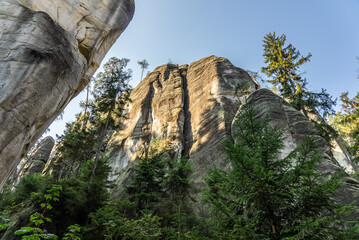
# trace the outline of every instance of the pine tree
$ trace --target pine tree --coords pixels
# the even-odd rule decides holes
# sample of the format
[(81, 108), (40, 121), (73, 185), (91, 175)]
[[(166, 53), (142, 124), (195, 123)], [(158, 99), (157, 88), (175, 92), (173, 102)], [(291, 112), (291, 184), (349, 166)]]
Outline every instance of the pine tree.
[(213, 169), (206, 180), (207, 187), (204, 192), (204, 201), (210, 205), (214, 216), (211, 220), (213, 226), (215, 238), (222, 239), (355, 239), (353, 235), (348, 235), (348, 231), (343, 228), (346, 222), (341, 219), (343, 213), (349, 211), (350, 206), (344, 206), (332, 198), (341, 184), (339, 175), (332, 176), (328, 179), (326, 175), (316, 169), (323, 157), (316, 151), (316, 142), (314, 137), (309, 137), (285, 158), (278, 158), (278, 153), (283, 149), (283, 132), (267, 123), (268, 119), (262, 121), (255, 118), (256, 114), (253, 108), (249, 105), (244, 106), (235, 124), (238, 130), (233, 135), (234, 142), (226, 141), (225, 150), (232, 167), (230, 171), (226, 172), (218, 169)]
[(141, 74), (141, 79), (139, 80), (142, 80), (144, 71), (146, 69), (149, 67), (149, 64), (146, 59), (144, 59), (141, 61), (136, 62), (141, 66), (142, 71)]
[(94, 166), (92, 176), (94, 174), (107, 131), (111, 127), (115, 127), (115, 117), (120, 118), (126, 103), (129, 101), (130, 87), (128, 83), (132, 76), (132, 71), (125, 68), (130, 60), (125, 58), (121, 59), (113, 57), (104, 66), (104, 71), (99, 73), (95, 79), (93, 95), (94, 100), (90, 105), (92, 112), (91, 122), (98, 128), (101, 130), (97, 152), (96, 153)]
[(267, 81), (279, 90), (280, 94), (290, 102), (292, 106), (298, 110), (300, 110), (308, 117), (307, 111), (312, 112), (315, 110), (319, 111), (324, 117), (333, 112), (332, 108), (335, 103), (325, 89), (322, 89), (320, 93), (311, 92), (306, 88), (307, 82), (299, 71), (300, 66), (309, 61), (312, 55), (310, 53), (306, 56), (302, 56), (298, 50), (290, 44), (286, 46), (286, 36), (283, 34), (278, 38), (275, 33), (269, 33), (264, 38), (263, 42), (265, 62), (268, 66), (263, 67), (261, 71), (269, 77), (273, 77), (273, 80)]
[(163, 197), (165, 193), (164, 188), (165, 166), (165, 161), (157, 154), (152, 157), (147, 156), (140, 159), (138, 164), (134, 170), (134, 173), (131, 177), (131, 183), (126, 189), (127, 194), (129, 195), (129, 199), (137, 204), (137, 210), (139, 214), (144, 210), (153, 210), (153, 204), (158, 202)]
[(61, 159), (62, 164), (69, 163), (69, 167), (66, 172), (72, 172), (74, 165), (77, 165), (79, 171), (81, 165), (88, 160), (92, 158), (95, 145), (98, 139), (96, 137), (97, 133), (97, 129), (84, 129), (80, 124), (75, 122), (75, 123), (66, 125), (66, 129), (64, 134), (59, 138), (61, 139), (59, 145), (57, 149), (60, 154), (57, 157)]

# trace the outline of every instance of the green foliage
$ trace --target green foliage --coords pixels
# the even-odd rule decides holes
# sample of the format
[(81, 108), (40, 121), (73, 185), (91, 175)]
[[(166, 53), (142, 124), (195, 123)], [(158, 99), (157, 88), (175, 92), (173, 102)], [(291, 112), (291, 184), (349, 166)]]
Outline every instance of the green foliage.
[(348, 96), (348, 92), (341, 94), (340, 99), (342, 103), (341, 106), (341, 111), (337, 112), (335, 115), (330, 117), (330, 123), (341, 135), (347, 141), (349, 145), (349, 149), (354, 157), (355, 157), (355, 161), (359, 162), (359, 91), (351, 100)]
[(149, 66), (149, 64), (146, 59), (144, 59), (141, 61), (136, 62), (141, 66), (142, 71), (141, 73), (141, 77), (140, 81), (141, 79), (142, 81), (143, 75), (144, 70), (148, 68)]
[(145, 157), (141, 159), (138, 164), (134, 170), (134, 173), (131, 177), (131, 181), (130, 185), (126, 187), (126, 191), (129, 196), (130, 200), (137, 203), (137, 209), (138, 213), (146, 209), (153, 208), (153, 204), (157, 203), (165, 194), (163, 186), (164, 179), (165, 173), (165, 163), (163, 159), (158, 155), (151, 157)]
[(276, 87), (284, 98), (288, 99), (293, 107), (304, 112), (311, 111), (318, 110), (324, 117), (333, 112), (332, 108), (335, 103), (325, 89), (318, 93), (311, 92), (306, 88), (307, 82), (305, 78), (304, 80), (299, 72), (300, 66), (309, 61), (312, 55), (309, 53), (306, 57), (302, 56), (298, 50), (290, 44), (285, 47), (286, 37), (283, 33), (280, 37), (277, 37), (275, 33), (269, 33), (264, 38), (263, 42), (265, 62), (268, 66), (263, 67), (261, 71), (269, 77), (273, 77), (273, 80), (268, 81)]
[(116, 117), (121, 119), (125, 104), (129, 101), (130, 91), (130, 87), (127, 83), (132, 76), (132, 70), (126, 70), (127, 63), (129, 62), (129, 59), (118, 59), (113, 56), (104, 66), (104, 71), (99, 73), (95, 79), (95, 87), (93, 94), (94, 101), (89, 106), (91, 110), (91, 115), (90, 122), (99, 130), (100, 134), (98, 146), (95, 157), (92, 173), (90, 180), (91, 181), (94, 176), (101, 150), (103, 146), (106, 135), (109, 128), (119, 127), (119, 120), (116, 124)]
[(179, 158), (181, 159), (175, 159), (169, 162), (168, 164), (168, 168), (166, 172), (165, 187), (166, 185), (166, 192), (170, 194), (171, 196), (172, 201), (176, 199), (176, 198), (180, 198), (182, 200), (186, 197), (188, 196), (190, 188), (189, 179), (188, 177), (192, 170), (191, 166), (188, 163), (188, 159), (184, 158)]
[[(171, 239), (174, 237), (177, 239), (190, 239), (190, 236), (195, 236), (196, 231), (192, 230), (193, 217), (186, 206), (184, 197), (188, 196), (188, 175), (191, 169), (186, 159), (164, 160), (161, 154), (155, 154), (151, 157), (146, 157), (140, 160), (131, 177), (130, 185), (126, 189), (129, 198), (124, 198), (119, 201), (110, 201), (95, 212), (90, 214), (90, 225), (84, 229), (84, 235), (91, 236), (89, 239)], [(179, 193), (183, 195), (174, 195)]]
[(41, 208), (43, 209), (43, 213), (35, 213), (30, 216), (30, 222), (33, 226), (22, 227), (21, 229), (16, 231), (14, 235), (21, 235), (23, 240), (24, 239), (32, 240), (51, 239), (55, 240), (59, 238), (54, 234), (49, 233), (48, 234), (46, 230), (39, 228), (46, 223), (45, 222), (51, 223), (52, 219), (44, 215), (47, 210), (53, 209), (52, 202), (58, 202), (59, 200), (60, 193), (62, 190), (62, 186), (53, 184), (51, 188), (47, 192), (44, 196), (44, 202), (40, 204)]
[(91, 112), (90, 120), (91, 124), (101, 128), (105, 128), (107, 118), (109, 117), (109, 126), (116, 126), (115, 121), (115, 117), (121, 117), (125, 105), (129, 100), (129, 96), (131, 87), (128, 83), (132, 76), (132, 72), (130, 69), (126, 69), (129, 59), (124, 58), (120, 59), (113, 57), (104, 65), (104, 71), (99, 73), (94, 80), (94, 90), (92, 94), (94, 99), (89, 105)]
[(316, 138), (308, 136), (302, 143), (286, 157), (279, 159), (278, 155), (283, 146), (283, 135), (282, 131), (267, 124), (267, 120), (263, 121), (257, 120), (255, 110), (249, 105), (244, 106), (235, 124), (237, 131), (233, 134), (234, 142), (226, 141), (225, 150), (233, 168), (227, 172), (217, 169), (213, 169), (206, 180), (207, 187), (204, 192), (204, 202), (210, 205), (214, 217), (210, 220), (215, 238), (220, 239), (327, 239), (333, 237), (333, 239), (354, 239), (346, 237), (348, 232), (342, 228), (348, 223), (341, 219), (352, 210), (352, 206), (344, 206), (333, 199), (335, 192), (341, 186), (340, 176), (336, 175), (329, 177), (316, 169), (323, 157), (317, 152)]
[(151, 214), (144, 213), (140, 218), (136, 219), (128, 220), (124, 219), (123, 223), (120, 226), (119, 232), (121, 233), (123, 239), (145, 240), (146, 239), (159, 239), (161, 235), (160, 220), (161, 220), (158, 216), (154, 216)]
[[(110, 169), (105, 159), (100, 157), (93, 181), (88, 181), (91, 177), (93, 165), (94, 161), (88, 161), (81, 169), (77, 177), (61, 179), (57, 184), (53, 184), (46, 191), (40, 190), (36, 194), (40, 200), (41, 195), (41, 203), (33, 205), (34, 210), (42, 210), (30, 216), (30, 226), (24, 227), (17, 231), (16, 235), (23, 235), (23, 239), (57, 239), (54, 237), (58, 236), (68, 240), (80, 239), (80, 225), (76, 224), (86, 225), (89, 220), (89, 214), (102, 207), (109, 198), (108, 189), (107, 191), (108, 184), (107, 180)], [(49, 229), (53, 234), (49, 234), (45, 229)]]
[(63, 188), (60, 198), (60, 201), (55, 204), (51, 213), (51, 217), (59, 232), (65, 232), (68, 226), (75, 224), (86, 225), (89, 220), (89, 214), (100, 208), (108, 200), (109, 196), (107, 188), (109, 186), (107, 180), (110, 169), (107, 163), (106, 159), (100, 158), (93, 180), (90, 182), (94, 161), (89, 161), (82, 167), (78, 176), (67, 179), (63, 179), (58, 182)]
[[(95, 145), (98, 141), (96, 129), (85, 129), (81, 128), (81, 125), (77, 123), (72, 124), (67, 124), (67, 129), (62, 137), (61, 135), (61, 141), (57, 150), (60, 153), (59, 157), (66, 161), (62, 161), (62, 163), (68, 162), (72, 165), (75, 163), (80, 164), (85, 162), (92, 157), (94, 150)], [(71, 165), (68, 170), (70, 173), (72, 170)]]
[(161, 234), (161, 226), (160, 218), (149, 213), (144, 213), (141, 217), (135, 218), (129, 218), (125, 217), (119, 213), (118, 209), (114, 209), (112, 205), (109, 205), (92, 215), (92, 231), (86, 236), (91, 236), (88, 240), (95, 239), (125, 239), (129, 239), (133, 240), (138, 239), (159, 239)]
[(49, 233), (48, 234), (46, 230), (44, 230), (39, 227), (45, 223), (45, 221), (50, 222), (51, 222), (51, 218), (45, 218), (43, 214), (39, 213), (35, 213), (30, 216), (30, 222), (35, 226), (33, 227), (23, 227), (15, 232), (15, 235), (18, 235), (22, 236), (22, 239), (33, 240), (50, 239), (57, 240), (58, 238), (56, 235)]
[(44, 195), (45, 200), (44, 202), (40, 204), (41, 208), (45, 209), (50, 210), (53, 208), (51, 204), (52, 200), (54, 202), (58, 202), (59, 200), (60, 193), (62, 190), (63, 189), (61, 185), (57, 185), (53, 184), (51, 188), (46, 192), (48, 193)]
[(51, 177), (48, 175), (43, 176), (40, 174), (31, 174), (24, 176), (20, 181), (15, 191), (15, 197), (14, 202), (16, 203), (27, 202), (34, 202), (38, 201), (40, 196), (43, 191), (44, 193), (46, 189), (49, 185), (49, 184)]
[(81, 231), (81, 227), (77, 224), (75, 224), (68, 227), (68, 232), (66, 233), (65, 234), (63, 238), (61, 239), (66, 240), (81, 240), (80, 235), (79, 235)]
[(9, 187), (5, 185), (1, 191), (0, 194), (0, 213), (11, 207), (11, 206), (15, 204), (15, 198), (16, 198), (15, 194)]
[(5, 216), (1, 215), (0, 216), (0, 232), (5, 229), (6, 229), (12, 225), (12, 223), (11, 223), (9, 218)]

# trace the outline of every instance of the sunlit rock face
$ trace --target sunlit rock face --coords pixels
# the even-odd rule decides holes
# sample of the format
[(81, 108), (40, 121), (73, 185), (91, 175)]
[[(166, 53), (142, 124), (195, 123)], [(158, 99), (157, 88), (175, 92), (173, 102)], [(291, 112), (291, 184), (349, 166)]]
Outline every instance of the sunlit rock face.
[(159, 150), (172, 149), (174, 153), (173, 157), (188, 156), (193, 168), (191, 179), (193, 184), (199, 187), (203, 185), (203, 178), (209, 169), (215, 166), (223, 168), (227, 166), (223, 152), (220, 150), (223, 139), (230, 133), (231, 121), (239, 106), (239, 100), (245, 93), (241, 92), (236, 95), (235, 86), (239, 84), (248, 86), (247, 93), (255, 91), (258, 86), (245, 71), (232, 65), (227, 59), (213, 56), (209, 56), (189, 65), (181, 65), (167, 64), (156, 68), (153, 72), (146, 76), (131, 93), (132, 102), (127, 106), (122, 130), (117, 132), (113, 135), (109, 144), (107, 154), (110, 158), (113, 169), (111, 180), (115, 181), (116, 188), (112, 191), (114, 196), (121, 195), (123, 188), (128, 182), (128, 175), (132, 165), (140, 157), (145, 155), (151, 147), (157, 146)]
[(85, 0), (80, 1), (72, 0), (57, 0), (53, 1), (41, 0), (0, 0), (0, 121), (0, 188), (15, 168), (24, 154), (63, 109), (73, 97), (83, 89), (109, 49), (130, 22), (134, 13), (134, 0), (107, 0), (103, 1)]
[[(111, 138), (105, 154), (109, 157), (112, 170), (111, 179), (116, 187), (112, 191), (112, 197), (121, 197), (125, 186), (129, 183), (129, 176), (134, 165), (141, 156), (145, 156), (152, 147), (157, 147), (158, 152), (167, 149), (171, 149), (170, 153), (162, 156), (173, 158), (184, 156), (188, 157), (193, 170), (190, 179), (192, 188), (197, 190), (205, 186), (204, 180), (207, 176), (208, 170), (214, 167), (227, 170), (230, 166), (222, 149), (224, 138), (230, 138), (235, 130), (232, 124), (235, 116), (240, 112), (241, 106), (245, 99), (254, 106), (258, 118), (264, 120), (269, 117), (269, 123), (282, 129), (284, 133), (284, 146), (279, 157), (284, 157), (303, 141), (306, 135), (314, 135), (319, 145), (318, 151), (322, 154), (323, 160), (318, 169), (324, 173), (330, 175), (340, 172), (343, 167), (349, 172), (353, 172), (355, 168), (348, 158), (340, 161), (335, 158), (335, 152), (342, 149), (333, 149), (320, 135), (313, 123), (306, 118), (303, 114), (292, 107), (286, 101), (269, 90), (260, 88), (245, 71), (232, 65), (227, 59), (214, 56), (210, 56), (188, 65), (179, 65), (168, 64), (158, 67), (151, 73), (147, 75), (131, 93), (131, 101), (126, 108), (124, 116), (123, 129), (114, 133)], [(349, 203), (357, 198), (359, 194), (358, 183), (346, 174), (343, 178), (345, 182), (338, 195), (339, 199), (343, 202)], [(194, 191), (191, 196), (198, 200), (193, 207), (197, 215), (205, 215), (209, 212), (201, 202), (198, 192)], [(242, 86), (237, 93), (236, 86)]]

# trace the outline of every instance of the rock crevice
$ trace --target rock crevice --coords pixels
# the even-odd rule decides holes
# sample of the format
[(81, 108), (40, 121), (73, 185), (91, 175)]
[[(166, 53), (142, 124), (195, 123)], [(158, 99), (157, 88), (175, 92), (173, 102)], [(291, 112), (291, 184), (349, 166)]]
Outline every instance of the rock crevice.
[[(235, 67), (226, 59), (214, 56), (210, 56), (188, 65), (180, 65), (168, 64), (158, 67), (141, 81), (141, 82), (131, 93), (132, 102), (127, 106), (125, 112), (124, 129), (114, 134), (109, 145), (109, 156), (113, 156), (110, 160), (113, 172), (111, 179), (116, 179), (117, 183), (113, 195), (121, 195), (122, 184), (128, 176), (128, 170), (137, 159), (152, 146), (157, 145), (159, 151), (166, 149), (172, 149), (176, 157), (187, 156), (193, 167), (193, 181), (201, 183), (208, 169), (214, 166), (225, 166), (224, 155), (220, 150), (221, 145), (230, 124), (226, 127), (224, 113), (228, 111), (234, 115), (239, 106), (234, 87), (239, 83), (247, 83), (251, 91), (255, 90), (257, 86), (245, 71)], [(145, 123), (143, 116), (152, 115), (151, 121)], [(147, 97), (153, 91), (153, 99)]]

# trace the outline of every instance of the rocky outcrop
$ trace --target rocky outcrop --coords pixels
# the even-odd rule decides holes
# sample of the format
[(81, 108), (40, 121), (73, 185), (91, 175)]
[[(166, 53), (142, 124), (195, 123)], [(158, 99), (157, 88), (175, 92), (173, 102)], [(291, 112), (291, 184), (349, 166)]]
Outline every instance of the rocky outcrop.
[(209, 169), (215, 166), (223, 168), (226, 163), (223, 153), (219, 150), (223, 139), (230, 131), (232, 117), (238, 109), (238, 100), (244, 95), (243, 91), (236, 94), (235, 89), (236, 85), (247, 85), (248, 93), (255, 91), (258, 86), (245, 71), (232, 65), (227, 59), (211, 56), (188, 65), (181, 66), (169, 64), (158, 67), (144, 79), (131, 93), (132, 102), (127, 106), (124, 118), (123, 129), (112, 136), (107, 153), (110, 159), (113, 170), (111, 179), (115, 181), (116, 188), (112, 191), (114, 196), (120, 195), (123, 187), (127, 183), (129, 170), (136, 159), (144, 154), (154, 145), (161, 149), (172, 149), (177, 157), (184, 155), (188, 156), (193, 167), (193, 174), (191, 178), (195, 186), (203, 184), (203, 178)]
[(114, 0), (100, 1), (78, 0), (55, 0), (50, 2), (45, 0), (0, 0), (0, 125), (0, 189), (26, 152), (74, 96), (84, 88), (99, 65), (105, 54), (130, 22), (134, 12), (134, 0)]
[[(134, 164), (138, 158), (145, 155), (151, 147), (156, 146), (158, 150), (171, 149), (175, 154), (171, 157), (187, 156), (192, 167), (192, 173), (190, 177), (192, 188), (197, 189), (204, 187), (204, 179), (207, 175), (209, 169), (216, 167), (225, 170), (230, 167), (222, 148), (224, 138), (231, 138), (232, 131), (232, 121), (240, 106), (240, 102), (247, 98), (249, 103), (253, 105), (258, 113), (258, 118), (270, 117), (270, 124), (275, 125), (283, 129), (285, 136), (284, 142), (285, 146), (281, 154), (285, 156), (290, 152), (304, 139), (305, 135), (315, 135), (318, 140), (323, 159), (320, 170), (328, 175), (338, 173), (343, 168), (350, 172), (354, 171), (355, 165), (348, 159), (335, 159), (337, 149), (333, 149), (319, 134), (313, 123), (300, 112), (291, 107), (285, 100), (266, 89), (260, 89), (257, 83), (253, 81), (245, 71), (232, 65), (227, 59), (211, 56), (188, 65), (179, 66), (171, 64), (164, 65), (157, 68), (144, 79), (131, 93), (132, 102), (126, 107), (123, 130), (114, 133), (111, 139), (106, 152), (113, 170), (111, 177), (116, 186), (112, 193), (113, 197), (121, 196), (123, 189), (128, 183), (128, 177)], [(359, 184), (346, 173), (343, 179), (345, 183), (339, 192), (339, 197), (342, 202), (348, 203), (359, 197)], [(194, 208), (199, 216), (208, 212), (199, 201)], [(241, 86), (239, 93), (235, 91), (236, 86)], [(193, 196), (199, 200), (200, 196), (193, 192)]]
[(15, 185), (16, 186), (22, 177), (29, 174), (42, 173), (49, 158), (55, 143), (54, 139), (52, 137), (48, 136), (41, 141), (32, 152), (32, 153), (29, 157), (22, 165), (18, 172), (14, 175), (14, 179), (12, 181), (14, 186)]
[[(192, 189), (192, 198), (199, 200), (192, 206), (197, 216), (206, 216), (208, 209), (200, 202), (201, 196), (197, 190), (205, 186), (204, 180), (207, 176), (208, 171), (214, 167), (227, 170), (230, 166), (222, 149), (223, 140), (227, 138), (231, 139), (235, 128), (233, 124), (235, 117), (241, 110), (241, 106), (244, 102), (253, 105), (258, 119), (268, 119), (271, 125), (281, 128), (284, 133), (284, 147), (281, 152), (282, 157), (286, 156), (303, 141), (306, 135), (311, 135), (315, 137), (319, 146), (318, 151), (323, 155), (323, 160), (319, 166), (319, 170), (329, 176), (341, 172), (343, 168), (347, 172), (343, 174), (344, 185), (338, 190), (338, 199), (344, 203), (350, 203), (359, 197), (359, 183), (348, 174), (356, 171), (356, 167), (345, 154), (338, 154), (346, 151), (338, 145), (333, 145), (322, 138), (314, 124), (300, 112), (296, 110), (282, 98), (267, 89), (261, 89), (255, 81), (243, 70), (234, 66), (225, 58), (210, 56), (188, 65), (181, 65), (167, 64), (156, 68), (153, 72), (147, 75), (131, 93), (131, 100), (125, 108), (122, 120), (123, 129), (115, 132), (109, 130), (108, 136), (110, 140), (104, 153), (109, 158), (112, 169), (111, 178), (115, 186), (112, 190), (112, 198), (120, 197), (123, 193), (123, 189), (129, 182), (129, 176), (134, 166), (141, 156), (145, 156), (153, 148), (157, 148), (157, 152), (161, 153), (164, 158), (178, 158), (182, 156), (187, 156), (193, 169), (190, 178)], [(59, 161), (58, 152), (54, 149), (43, 172), (51, 174), (56, 178), (70, 176), (71, 172), (65, 167), (72, 164)], [(356, 217), (354, 213), (351, 218)]]

